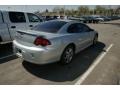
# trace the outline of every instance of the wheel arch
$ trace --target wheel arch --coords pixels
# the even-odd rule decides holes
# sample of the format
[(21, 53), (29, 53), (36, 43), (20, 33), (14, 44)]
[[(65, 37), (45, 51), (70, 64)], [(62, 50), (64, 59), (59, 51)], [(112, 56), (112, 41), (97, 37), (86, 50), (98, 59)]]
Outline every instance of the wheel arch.
[(74, 43), (70, 43), (65, 47), (64, 51), (68, 46), (72, 46), (74, 50), (75, 53), (76, 49), (76, 45)]

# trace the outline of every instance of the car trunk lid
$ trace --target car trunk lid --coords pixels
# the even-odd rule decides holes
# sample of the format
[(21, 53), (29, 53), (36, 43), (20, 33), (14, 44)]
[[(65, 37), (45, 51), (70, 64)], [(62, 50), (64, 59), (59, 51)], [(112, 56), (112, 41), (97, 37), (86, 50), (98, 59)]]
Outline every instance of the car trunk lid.
[(37, 37), (41, 37), (47, 39), (48, 39), (52, 38), (56, 36), (54, 33), (50, 33), (38, 31), (32, 30), (28, 30), (24, 31), (22, 30), (18, 30), (16, 36), (16, 40), (21, 43), (23, 42), (27, 44), (29, 43), (30, 44), (34, 44), (34, 40), (35, 41)]

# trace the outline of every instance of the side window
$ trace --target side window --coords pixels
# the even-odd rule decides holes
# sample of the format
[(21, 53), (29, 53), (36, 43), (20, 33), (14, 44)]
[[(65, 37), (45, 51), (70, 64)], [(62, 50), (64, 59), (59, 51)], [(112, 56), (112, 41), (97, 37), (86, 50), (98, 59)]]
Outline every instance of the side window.
[(3, 23), (2, 15), (0, 11), (0, 23)]
[(16, 23), (21, 23), (26, 22), (26, 21), (24, 13), (20, 12), (9, 12), (9, 17), (11, 22)]
[(42, 22), (42, 19), (41, 19), (37, 16), (31, 13), (27, 13), (29, 21), (30, 22)]
[(89, 27), (83, 24), (78, 24), (79, 30), (79, 32), (89, 32)]
[(78, 24), (73, 24), (69, 26), (67, 32), (70, 33), (79, 33), (79, 29), (77, 25)]

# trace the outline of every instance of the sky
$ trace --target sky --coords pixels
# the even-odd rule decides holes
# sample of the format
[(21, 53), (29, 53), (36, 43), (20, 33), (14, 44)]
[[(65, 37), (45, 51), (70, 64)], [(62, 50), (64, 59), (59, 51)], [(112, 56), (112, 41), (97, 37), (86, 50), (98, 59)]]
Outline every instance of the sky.
[[(21, 11), (30, 12), (41, 11), (41, 12), (46, 10), (47, 8), (50, 12), (53, 8), (58, 7), (65, 7), (67, 9), (76, 9), (80, 6), (78, 5), (68, 5), (62, 6), (64, 5), (60, 6), (62, 5), (0, 5), (0, 10), (4, 10), (15, 11)], [(95, 6), (91, 5), (89, 5), (89, 8), (93, 9)], [(110, 7), (114, 7), (116, 6), (112, 6)]]

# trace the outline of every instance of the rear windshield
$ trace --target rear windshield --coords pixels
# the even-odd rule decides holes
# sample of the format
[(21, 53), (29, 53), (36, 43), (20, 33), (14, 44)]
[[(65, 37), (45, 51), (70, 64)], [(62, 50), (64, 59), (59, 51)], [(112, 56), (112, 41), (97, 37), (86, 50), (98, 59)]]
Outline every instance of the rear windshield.
[(47, 21), (49, 22), (45, 22), (41, 24), (37, 25), (36, 26), (32, 28), (32, 30), (43, 31), (43, 32), (56, 33), (60, 30), (61, 27), (67, 23), (68, 22), (62, 21)]

